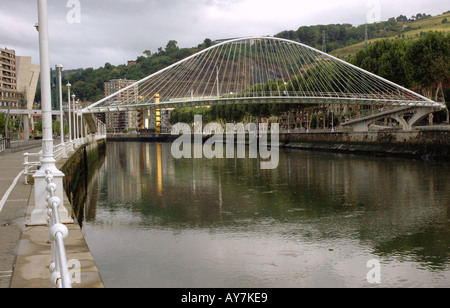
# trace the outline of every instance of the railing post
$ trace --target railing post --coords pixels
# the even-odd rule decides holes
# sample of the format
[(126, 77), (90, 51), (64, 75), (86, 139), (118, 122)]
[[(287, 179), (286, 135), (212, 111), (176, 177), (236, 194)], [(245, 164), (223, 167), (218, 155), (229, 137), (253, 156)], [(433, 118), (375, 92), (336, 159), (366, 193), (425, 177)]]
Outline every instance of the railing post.
[(29, 184), (28, 180), (29, 164), (29, 159), (28, 155), (29, 155), (28, 153), (24, 153), (24, 164), (25, 166), (24, 171), (25, 181), (24, 181), (27, 186)]
[(68, 228), (61, 223), (58, 208), (62, 206), (62, 200), (56, 196), (57, 187), (53, 182), (54, 178), (50, 169), (45, 171), (46, 177), (45, 179), (47, 183), (46, 189), (47, 193), (47, 220), (49, 224), (49, 238), (51, 241), (51, 256), (52, 260), (49, 266), (49, 269), (51, 273), (50, 280), (55, 287), (62, 288), (71, 288), (72, 286), (71, 278), (69, 273), (65, 248), (64, 240), (68, 235)]

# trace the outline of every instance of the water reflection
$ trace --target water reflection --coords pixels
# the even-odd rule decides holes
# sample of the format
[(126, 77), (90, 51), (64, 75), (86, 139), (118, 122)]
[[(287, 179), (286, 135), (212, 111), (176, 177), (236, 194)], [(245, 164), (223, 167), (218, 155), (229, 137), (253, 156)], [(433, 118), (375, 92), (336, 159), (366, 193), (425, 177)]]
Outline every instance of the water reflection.
[[(384, 259), (384, 269), (393, 276), (385, 275), (384, 284), (413, 286), (417, 283), (423, 286), (448, 286), (450, 281), (449, 259), (450, 227), (449, 221), (450, 185), (447, 179), (447, 164), (406, 160), (291, 151), (280, 151), (280, 166), (273, 170), (261, 170), (258, 159), (172, 159), (169, 144), (135, 143), (109, 143), (105, 162), (89, 185), (86, 211), (85, 234), (100, 268), (103, 261), (109, 275), (120, 267), (111, 254), (119, 254), (118, 259), (130, 257), (154, 262), (150, 278), (144, 274), (137, 286), (191, 286), (195, 269), (209, 278), (210, 286), (365, 286), (365, 262), (371, 258)], [(177, 267), (177, 272), (167, 274), (168, 266)], [(159, 253), (150, 252), (152, 245), (159, 245)], [(440, 274), (427, 280), (419, 275)], [(121, 237), (128, 250), (116, 243)], [(198, 280), (198, 286), (205, 286), (204, 280)], [(243, 263), (235, 268), (238, 258)], [(95, 254), (97, 247), (100, 261)], [(193, 256), (204, 261), (192, 260)]]

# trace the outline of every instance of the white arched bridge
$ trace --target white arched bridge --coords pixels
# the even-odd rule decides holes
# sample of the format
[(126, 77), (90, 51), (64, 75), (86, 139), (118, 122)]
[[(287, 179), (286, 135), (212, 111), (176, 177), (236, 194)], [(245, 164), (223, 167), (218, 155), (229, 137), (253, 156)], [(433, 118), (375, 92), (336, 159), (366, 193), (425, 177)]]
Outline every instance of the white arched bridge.
[[(281, 103), (286, 104), (337, 104), (375, 106), (381, 112), (343, 124), (352, 125), (358, 130), (366, 130), (369, 124), (381, 117), (391, 117), (397, 120), (405, 129), (409, 129), (422, 118), (435, 111), (445, 108), (443, 104), (435, 102), (412, 91), (330, 55), (303, 44), (285, 39), (270, 37), (251, 37), (234, 39), (214, 45), (163, 69), (83, 109), (83, 113), (101, 113), (152, 109), (231, 104)], [(155, 102), (155, 95), (159, 95), (159, 101)], [(408, 121), (403, 117), (408, 112)]]

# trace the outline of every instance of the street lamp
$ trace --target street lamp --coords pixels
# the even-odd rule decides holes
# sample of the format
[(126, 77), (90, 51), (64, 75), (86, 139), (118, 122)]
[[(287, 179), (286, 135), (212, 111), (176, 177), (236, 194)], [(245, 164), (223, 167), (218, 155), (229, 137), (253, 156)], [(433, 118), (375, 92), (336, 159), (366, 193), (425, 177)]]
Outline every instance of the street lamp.
[[(40, 159), (41, 167), (33, 176), (35, 183), (34, 190), (35, 194), (35, 207), (31, 214), (29, 225), (46, 225), (48, 216), (47, 211), (47, 193), (46, 188), (48, 184), (46, 180), (48, 170), (53, 175), (53, 183), (57, 186), (56, 195), (60, 200), (63, 200), (63, 182), (64, 174), (56, 168), (53, 147), (52, 125), (51, 90), (50, 62), (49, 47), (48, 16), (47, 0), (38, 0), (39, 51), (40, 61), (41, 100), (42, 112), (42, 130), (43, 134), (42, 143), (42, 154)], [(62, 224), (71, 220), (64, 206), (62, 206), (58, 210)]]
[(64, 114), (63, 110), (62, 93), (62, 72), (63, 66), (60, 64), (55, 66), (58, 73), (58, 81), (59, 93), (60, 113), (60, 141), (61, 145), (60, 145), (62, 153), (62, 157), (64, 158), (68, 158), (66, 151), (64, 139)]
[[(84, 144), (83, 122), (83, 116), (82, 111), (80, 115), (79, 114), (80, 120), (80, 135), (81, 143)], [(82, 109), (82, 107), (79, 98), (77, 104), (78, 104), (79, 110), (80, 112)]]
[(81, 131), (80, 127), (79, 116), (79, 100), (77, 100), (76, 103), (76, 116), (77, 132), (77, 142), (79, 146), (81, 143), (81, 136), (80, 131)]
[(61, 74), (63, 67), (61, 64), (55, 66), (56, 70), (58, 74), (58, 83), (59, 95), (60, 115), (60, 135), (61, 143), (64, 143), (63, 124), (62, 126), (63, 116), (62, 97), (62, 79)]
[(67, 118), (69, 121), (69, 146), (68, 151), (73, 151), (72, 131), (72, 112), (70, 106), (70, 89), (72, 86), (69, 81), (66, 86), (67, 88), (67, 102), (69, 109), (69, 113), (67, 117)]
[(71, 85), (69, 82), (66, 86), (68, 89), (68, 116), (69, 134), (69, 142), (71, 145), (72, 141), (72, 137), (71, 116), (71, 100), (70, 102), (71, 92), (70, 94)]
[(75, 99), (76, 95), (74, 94), (72, 94), (72, 101), (73, 111), (74, 129), (74, 139), (73, 137), (75, 147), (77, 147), (78, 144), (77, 143), (78, 138), (77, 127), (76, 112)]

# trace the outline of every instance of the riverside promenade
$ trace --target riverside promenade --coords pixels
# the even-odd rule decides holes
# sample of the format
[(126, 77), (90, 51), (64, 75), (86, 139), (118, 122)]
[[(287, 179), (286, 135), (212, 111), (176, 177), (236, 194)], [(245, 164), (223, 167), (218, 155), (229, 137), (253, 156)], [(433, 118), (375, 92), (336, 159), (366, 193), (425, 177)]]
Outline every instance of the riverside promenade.
[[(22, 173), (24, 169), (24, 152), (40, 152), (40, 143), (36, 143), (25, 150), (20, 150), (16, 152), (0, 152), (0, 288), (52, 288), (50, 281), (50, 272), (48, 268), (51, 261), (51, 245), (48, 241), (49, 226), (28, 226), (27, 222), (29, 215), (34, 207), (34, 185), (26, 185)], [(73, 288), (104, 288), (103, 283), (92, 255), (89, 250), (78, 224), (75, 220), (73, 224), (68, 224), (69, 234), (65, 241), (67, 260), (75, 260), (80, 267), (73, 267), (74, 278), (79, 278), (73, 284)], [(65, 196), (64, 203), (70, 214), (72, 210), (67, 198)], [(62, 159), (57, 164), (59, 170), (66, 160)]]

